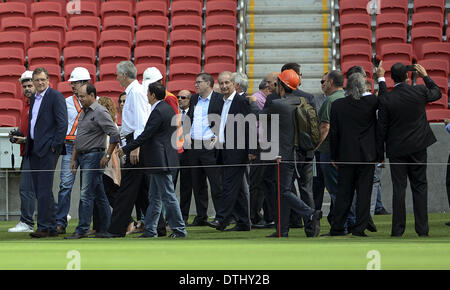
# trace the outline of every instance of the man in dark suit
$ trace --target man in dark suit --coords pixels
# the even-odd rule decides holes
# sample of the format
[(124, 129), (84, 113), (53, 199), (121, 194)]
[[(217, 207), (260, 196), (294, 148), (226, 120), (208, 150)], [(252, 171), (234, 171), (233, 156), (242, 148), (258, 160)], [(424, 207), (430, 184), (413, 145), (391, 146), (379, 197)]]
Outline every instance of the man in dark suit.
[[(250, 229), (248, 185), (245, 176), (248, 160), (248, 146), (249, 126), (239, 123), (238, 120), (241, 116), (243, 121), (250, 112), (249, 105), (246, 99), (235, 90), (235, 82), (231, 72), (225, 71), (219, 74), (218, 81), (221, 91), (224, 96), (224, 104), (221, 114), (221, 118), (219, 134), (219, 143), (224, 147), (221, 151), (223, 164), (226, 165), (223, 169), (223, 193), (222, 200), (219, 205), (217, 222), (212, 222), (211, 226), (222, 231), (228, 226), (234, 213), (237, 225), (228, 231), (249, 231)], [(242, 135), (242, 129), (246, 130)]]
[(119, 155), (128, 154), (138, 147), (142, 147), (142, 151), (152, 153), (142, 155), (142, 162), (145, 167), (156, 168), (154, 169), (149, 169), (150, 176), (149, 195), (149, 206), (145, 215), (145, 226), (143, 235), (140, 237), (158, 237), (157, 228), (162, 208), (162, 204), (164, 204), (169, 225), (173, 232), (169, 238), (183, 238), (187, 235), (179, 204), (175, 194), (171, 170), (179, 166), (179, 163), (176, 143), (172, 144), (171, 140), (176, 131), (177, 127), (171, 125), (172, 120), (175, 116), (174, 110), (164, 100), (166, 93), (165, 87), (161, 84), (156, 82), (149, 85), (148, 90), (148, 100), (152, 107), (150, 115), (143, 132), (134, 140), (120, 150)]
[(31, 97), (29, 116), (29, 122), (26, 147), (26, 154), (29, 158), (32, 172), (33, 183), (36, 195), (38, 201), (37, 230), (29, 235), (34, 238), (41, 238), (58, 235), (56, 228), (56, 209), (52, 190), (53, 186), (54, 171), (60, 154), (66, 154), (64, 144), (66, 131), (68, 124), (67, 110), (65, 100), (61, 93), (49, 87), (49, 74), (45, 68), (36, 68), (33, 72), (33, 83), (37, 93)]
[(407, 82), (408, 78), (408, 68), (401, 63), (394, 64), (391, 69), (391, 77), (395, 83), (394, 89), (388, 93), (384, 77), (385, 72), (381, 62), (376, 72), (379, 84), (379, 96), (381, 103), (377, 128), (377, 141), (381, 147), (386, 143), (386, 154), (390, 161), (391, 175), (393, 187), (393, 197), (392, 236), (402, 236), (405, 230), (406, 222), (405, 196), (408, 176), (413, 196), (413, 204), (415, 220), (415, 230), (419, 236), (428, 236), (429, 229), (427, 207), (427, 180), (426, 175), (427, 147), (435, 143), (436, 139), (428, 123), (425, 108), (426, 104), (442, 98), (440, 89), (427, 74), (426, 70), (419, 63), (413, 66), (418, 75), (424, 79), (425, 85), (410, 86)]
[[(276, 217), (277, 221), (276, 226), (278, 231), (267, 237), (287, 237), (289, 229), (289, 218), (291, 210), (303, 217), (305, 217), (308, 223), (313, 223), (313, 232), (310, 236), (317, 236), (320, 232), (320, 219), (322, 216), (322, 211), (317, 211), (307, 205), (292, 192), (292, 183), (294, 171), (294, 165), (293, 165), (295, 150), (295, 136), (294, 115), (299, 104), (300, 106), (300, 99), (292, 93), (298, 85), (299, 78), (297, 73), (293, 70), (289, 69), (279, 74), (278, 79), (277, 92), (281, 99), (275, 100), (266, 108), (260, 111), (255, 102), (256, 98), (250, 98), (252, 112), (260, 115), (267, 114), (278, 115), (279, 121), (279, 125), (278, 129), (279, 137), (276, 141), (279, 146), (278, 154), (281, 159), (279, 187), (280, 189), (280, 220)], [(276, 196), (271, 196), (272, 203), (276, 212), (278, 208), (278, 202)]]
[(365, 75), (358, 73), (353, 73), (348, 80), (346, 90), (346, 97), (336, 100), (331, 107), (330, 138), (331, 162), (338, 170), (338, 193), (336, 197), (335, 212), (335, 220), (331, 226), (330, 235), (346, 235), (344, 225), (351, 208), (355, 190), (357, 195), (356, 204), (356, 221), (352, 228), (352, 234), (356, 236), (367, 236), (364, 232), (369, 222), (371, 197), (374, 171), (374, 162), (383, 160), (383, 148), (376, 148), (376, 112), (378, 108), (378, 101), (376, 96), (366, 92), (366, 80)]
[[(207, 176), (211, 190), (211, 196), (216, 213), (217, 213), (222, 192), (222, 171), (218, 164), (218, 155), (219, 151), (214, 146), (217, 141), (218, 131), (220, 124), (220, 117), (223, 105), (223, 95), (213, 91), (214, 79), (209, 73), (201, 73), (197, 75), (195, 86), (198, 94), (192, 96), (187, 116), (188, 116), (192, 124), (190, 132), (184, 133), (186, 142), (189, 144), (191, 149), (190, 154), (192, 168), (191, 172), (192, 176), (192, 182), (197, 214), (193, 222), (190, 226), (207, 226), (208, 191), (204, 189), (205, 179)], [(200, 166), (207, 166), (206, 168)]]

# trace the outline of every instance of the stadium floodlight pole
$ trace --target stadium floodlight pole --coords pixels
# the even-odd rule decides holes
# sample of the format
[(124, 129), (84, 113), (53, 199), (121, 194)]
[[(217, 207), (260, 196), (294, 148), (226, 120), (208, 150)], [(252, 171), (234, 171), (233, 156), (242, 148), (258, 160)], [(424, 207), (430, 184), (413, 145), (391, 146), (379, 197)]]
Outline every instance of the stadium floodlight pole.
[(277, 156), (277, 167), (278, 185), (278, 237), (281, 238), (281, 209), (280, 202), (281, 204), (280, 183), (280, 170), (281, 156)]

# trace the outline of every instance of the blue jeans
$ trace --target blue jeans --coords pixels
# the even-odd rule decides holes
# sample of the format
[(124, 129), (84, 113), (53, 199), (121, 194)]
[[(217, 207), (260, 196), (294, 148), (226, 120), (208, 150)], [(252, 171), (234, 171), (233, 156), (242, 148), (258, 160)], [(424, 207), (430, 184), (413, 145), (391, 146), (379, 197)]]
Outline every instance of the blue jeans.
[(145, 227), (144, 232), (144, 236), (151, 237), (157, 237), (157, 227), (162, 208), (162, 204), (164, 204), (167, 220), (170, 227), (174, 233), (180, 236), (187, 236), (187, 232), (185, 228), (185, 224), (182, 217), (179, 203), (175, 194), (172, 174), (150, 174), (149, 197), (149, 206), (146, 212), (144, 223)]
[(22, 170), (19, 187), (21, 203), (21, 214), (20, 221), (34, 228), (34, 222), (33, 215), (35, 210), (36, 196), (33, 185), (31, 173), (30, 169), (31, 169), (29, 157), (23, 156), (22, 163)]
[[(60, 189), (58, 193), (58, 202), (56, 206), (56, 213), (57, 225), (61, 225), (65, 229), (67, 226), (67, 216), (70, 210), (71, 194), (72, 189), (75, 179), (76, 175), (71, 173), (70, 168), (71, 161), (72, 157), (73, 147), (75, 145), (66, 144), (66, 155), (62, 155), (61, 163), (60, 182)], [(77, 169), (80, 163), (77, 160)]]
[(100, 168), (100, 161), (104, 155), (104, 152), (93, 152), (91, 153), (81, 154), (77, 156), (78, 161), (80, 165), (82, 180), (79, 207), (79, 223), (75, 231), (76, 233), (85, 234), (88, 232), (93, 214), (94, 200), (98, 210), (99, 217), (98, 232), (105, 232), (109, 226), (111, 218), (111, 211), (109, 203), (105, 193), (102, 176), (104, 171), (105, 170)]
[(376, 203), (375, 205), (374, 212), (378, 212), (382, 210), (384, 207), (382, 203), (381, 197), (382, 191), (381, 186), (381, 182), (382, 168), (377, 166), (376, 165), (374, 179), (374, 183), (373, 188), (372, 195), (376, 195)]

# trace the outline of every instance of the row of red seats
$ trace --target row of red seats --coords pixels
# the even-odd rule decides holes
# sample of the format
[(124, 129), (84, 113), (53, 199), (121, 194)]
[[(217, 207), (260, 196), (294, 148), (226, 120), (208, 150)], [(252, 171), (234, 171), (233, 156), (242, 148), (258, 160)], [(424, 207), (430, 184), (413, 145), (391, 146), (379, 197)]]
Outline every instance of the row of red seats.
[[(344, 15), (357, 14), (367, 14), (367, 10), (369, 2), (369, 0), (339, 0), (339, 12), (340, 16)], [(445, 0), (413, 0), (413, 13), (426, 12), (435, 12), (443, 14), (445, 10)], [(402, 13), (407, 14), (408, 10), (409, 0), (401, 0), (389, 1), (383, 0), (379, 1), (381, 5), (379, 12), (379, 14), (397, 13)]]

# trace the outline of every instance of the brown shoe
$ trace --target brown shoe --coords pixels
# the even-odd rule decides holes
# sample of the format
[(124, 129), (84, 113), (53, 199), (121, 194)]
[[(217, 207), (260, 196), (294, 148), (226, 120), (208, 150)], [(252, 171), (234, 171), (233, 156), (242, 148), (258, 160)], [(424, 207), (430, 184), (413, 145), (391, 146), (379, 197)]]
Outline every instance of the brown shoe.
[(134, 222), (131, 222), (128, 226), (127, 228), (126, 235), (128, 235), (134, 232), (136, 228), (134, 224)]
[(56, 229), (57, 229), (58, 234), (64, 234), (66, 233), (66, 229), (62, 226), (61, 225), (57, 225)]
[(52, 237), (56, 237), (58, 236), (58, 232), (54, 231), (55, 232), (51, 232), (45, 231), (37, 230), (29, 235), (33, 238), (41, 238)]

